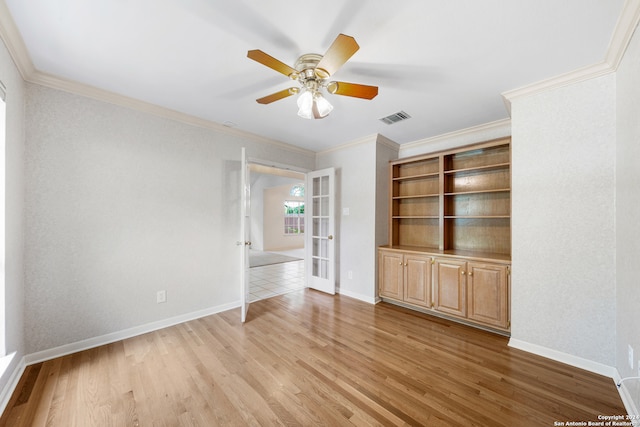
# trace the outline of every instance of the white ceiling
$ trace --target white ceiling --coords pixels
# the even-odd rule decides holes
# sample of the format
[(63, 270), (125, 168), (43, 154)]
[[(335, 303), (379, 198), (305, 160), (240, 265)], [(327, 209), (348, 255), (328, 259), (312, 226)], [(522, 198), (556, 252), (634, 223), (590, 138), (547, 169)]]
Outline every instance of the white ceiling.
[[(603, 61), (625, 0), (413, 0), (391, 1), (369, 0), (328, 0), (321, 2), (292, 2), (288, 0), (33, 0), (0, 0), (6, 3), (36, 70), (222, 124), (232, 122), (238, 129), (315, 151), (320, 151), (378, 133), (402, 144), (502, 119), (509, 117), (501, 93)], [(335, 110), (324, 120), (307, 120), (298, 117), (295, 96), (262, 106), (254, 100), (293, 85), (282, 75), (246, 57), (248, 50), (259, 49), (292, 66), (302, 53), (324, 53), (339, 33), (354, 36), (361, 48), (335, 75), (336, 80), (379, 86), (379, 95), (371, 101), (327, 94)], [(413, 118), (388, 126), (378, 119), (403, 110)]]

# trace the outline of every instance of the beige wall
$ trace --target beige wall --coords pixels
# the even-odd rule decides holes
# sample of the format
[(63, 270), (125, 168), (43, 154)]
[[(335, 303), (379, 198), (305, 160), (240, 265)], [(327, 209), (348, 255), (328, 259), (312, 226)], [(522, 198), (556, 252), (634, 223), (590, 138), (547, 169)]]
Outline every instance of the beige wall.
[(304, 247), (304, 235), (290, 236), (292, 235), (285, 235), (283, 226), (284, 220), (284, 215), (283, 204), (285, 200), (297, 200), (304, 201), (304, 197), (296, 197), (290, 196), (291, 184), (264, 189), (264, 209), (263, 216), (264, 226), (263, 230), (264, 246), (264, 251), (271, 251), (297, 249)]

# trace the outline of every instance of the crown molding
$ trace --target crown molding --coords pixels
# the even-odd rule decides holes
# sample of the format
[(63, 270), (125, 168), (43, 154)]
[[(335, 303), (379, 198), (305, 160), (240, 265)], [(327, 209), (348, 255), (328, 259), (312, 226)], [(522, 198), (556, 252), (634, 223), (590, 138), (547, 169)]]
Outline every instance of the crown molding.
[(581, 68), (574, 71), (544, 80), (519, 88), (501, 93), (508, 111), (511, 115), (511, 100), (524, 96), (529, 96), (602, 76), (616, 71), (624, 55), (632, 37), (640, 21), (640, 0), (626, 0), (613, 32), (604, 60), (599, 63)]
[(131, 109), (156, 116), (190, 125), (220, 132), (242, 138), (247, 138), (262, 143), (266, 143), (287, 150), (315, 157), (315, 152), (245, 131), (231, 128), (209, 120), (203, 119), (133, 98), (77, 82), (35, 70), (28, 79), (29, 82), (54, 89), (60, 90)]
[(522, 96), (528, 96), (559, 88), (605, 75), (614, 71), (607, 62), (601, 62), (597, 64), (588, 66), (557, 76), (547, 79), (519, 88), (501, 93), (509, 114), (511, 114), (511, 101)]
[(373, 142), (383, 145), (394, 150), (399, 151), (401, 145), (388, 138), (381, 134), (373, 134), (333, 147), (329, 148), (323, 151), (317, 152), (317, 155), (324, 155), (332, 152), (339, 151), (356, 146), (362, 144)]
[(455, 139), (460, 140), (486, 139), (486, 133), (497, 134), (490, 139), (511, 135), (511, 119), (507, 118), (499, 120), (439, 135), (400, 145), (401, 151), (405, 152), (410, 151), (418, 151), (441, 142), (448, 142)]
[(381, 134), (377, 134), (377, 143), (378, 143), (391, 149), (398, 151), (400, 148), (400, 144), (399, 144), (387, 137)]
[(0, 0), (0, 37), (4, 43), (19, 72), (24, 80), (28, 80), (29, 76), (35, 72), (35, 68), (19, 31), (4, 0)]
[[(117, 94), (41, 72), (36, 70), (16, 25), (4, 0), (0, 0), (0, 35), (23, 79), (29, 82), (81, 95), (188, 124), (218, 131), (278, 146), (284, 149), (310, 155), (316, 154), (315, 152), (247, 132), (227, 127), (217, 123)], [(511, 103), (514, 99), (543, 92), (605, 75), (616, 71), (623, 57), (629, 43), (640, 20), (640, 0), (626, 0), (615, 27), (604, 61), (567, 73), (502, 93), (503, 100), (510, 116), (511, 112)], [(369, 141), (376, 136), (369, 136), (320, 153), (326, 153), (330, 151)], [(402, 145), (403, 149), (432, 142), (433, 138), (426, 139)], [(446, 134), (434, 138), (438, 139), (447, 138), (452, 134)], [(472, 127), (458, 132), (474, 132)]]
[(31, 59), (23, 39), (14, 22), (4, 0), (0, 0), (0, 36), (8, 50), (17, 68), (23, 79), (28, 82), (71, 93), (135, 110), (182, 123), (207, 129), (276, 146), (283, 149), (309, 156), (316, 156), (314, 151), (295, 146), (248, 132), (228, 127), (218, 123), (173, 110), (84, 84), (42, 72), (36, 69)]
[(640, 0), (626, 0), (613, 33), (609, 46), (605, 60), (612, 68), (615, 72), (617, 70), (636, 29), (640, 21)]
[(371, 134), (343, 144), (336, 146), (317, 152), (317, 155), (324, 155), (336, 151), (340, 151), (344, 149), (363, 144), (376, 141), (379, 135), (377, 134)]

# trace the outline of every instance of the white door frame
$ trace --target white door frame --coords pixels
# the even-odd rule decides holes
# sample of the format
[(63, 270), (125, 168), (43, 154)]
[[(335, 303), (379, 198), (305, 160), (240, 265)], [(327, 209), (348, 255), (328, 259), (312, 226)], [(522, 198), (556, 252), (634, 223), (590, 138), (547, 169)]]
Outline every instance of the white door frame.
[(249, 307), (249, 249), (251, 244), (250, 240), (250, 173), (246, 156), (246, 152), (244, 147), (241, 148), (241, 198), (240, 239), (237, 243), (242, 247), (241, 253), (240, 272), (241, 308), (241, 322), (245, 323)]

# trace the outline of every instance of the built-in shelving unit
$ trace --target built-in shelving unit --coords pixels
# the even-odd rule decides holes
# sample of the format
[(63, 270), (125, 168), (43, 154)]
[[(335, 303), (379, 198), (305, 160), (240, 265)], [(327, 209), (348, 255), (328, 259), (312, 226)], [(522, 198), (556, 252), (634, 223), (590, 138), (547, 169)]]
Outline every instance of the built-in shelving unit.
[[(509, 280), (511, 248), (511, 171), (510, 138), (504, 138), (470, 146), (398, 160), (390, 162), (390, 208), (389, 245), (380, 248), (380, 296), (429, 309), (503, 331), (509, 331), (508, 299), (510, 284)], [(431, 261), (433, 269), (424, 270), (424, 256)]]

